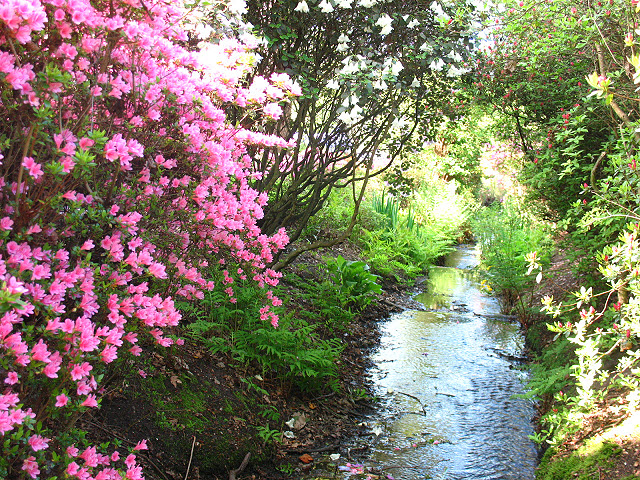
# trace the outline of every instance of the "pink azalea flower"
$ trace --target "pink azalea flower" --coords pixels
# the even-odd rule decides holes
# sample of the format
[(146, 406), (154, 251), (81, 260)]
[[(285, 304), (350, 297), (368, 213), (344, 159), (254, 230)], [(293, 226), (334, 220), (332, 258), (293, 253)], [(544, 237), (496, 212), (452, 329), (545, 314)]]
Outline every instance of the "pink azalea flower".
[(148, 448), (146, 440), (142, 439), (144, 440), (139, 441), (133, 449), (134, 450), (147, 450)]
[(85, 400), (81, 403), (81, 407), (82, 406), (93, 408), (97, 407), (98, 405), (95, 395), (92, 394), (87, 396)]
[(48, 448), (49, 440), (48, 438), (43, 437), (39, 435), (33, 435), (29, 438), (28, 443), (35, 452)]
[(17, 373), (12, 371), (13, 372), (8, 372), (7, 377), (4, 381), (6, 384), (13, 385), (17, 383), (19, 381)]
[(56, 395), (56, 400), (55, 407), (59, 407), (58, 408), (65, 406), (68, 403), (69, 399), (65, 394), (61, 394), (57, 396)]
[(23, 165), (28, 171), (31, 176), (35, 179), (37, 179), (43, 175), (44, 173), (40, 164), (36, 163), (32, 157), (23, 157)]
[(34, 456), (30, 456), (25, 459), (23, 463), (22, 470), (27, 472), (33, 479), (37, 478), (40, 472), (38, 464)]

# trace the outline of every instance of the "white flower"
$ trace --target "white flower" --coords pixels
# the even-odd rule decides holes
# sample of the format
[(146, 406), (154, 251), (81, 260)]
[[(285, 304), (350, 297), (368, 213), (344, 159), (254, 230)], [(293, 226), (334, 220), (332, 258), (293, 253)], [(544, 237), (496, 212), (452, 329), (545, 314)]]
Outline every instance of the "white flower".
[(197, 24), (195, 32), (198, 38), (202, 40), (209, 38), (209, 37), (213, 31), (213, 29), (210, 25), (204, 24)]
[(380, 426), (376, 426), (372, 429), (372, 433), (376, 435), (377, 436), (381, 435), (382, 433), (383, 432), (381, 427)]
[(390, 33), (393, 29), (391, 25), (393, 21), (391, 17), (390, 17), (386, 14), (382, 15), (384, 16), (380, 16), (376, 23), (376, 25), (381, 27), (382, 29), (380, 33), (381, 35), (385, 36)]
[(345, 111), (344, 111), (339, 115), (338, 119), (347, 125), (351, 125), (354, 122), (351, 117), (349, 112)]
[(407, 119), (403, 117), (399, 117), (401, 118), (395, 118), (392, 123), (391, 128), (393, 130), (401, 130), (409, 123)]
[(327, 88), (334, 90), (337, 90), (340, 86), (337, 80), (333, 79), (327, 84)]
[(346, 43), (339, 43), (336, 48), (337, 51), (340, 52), (344, 52), (349, 50), (349, 45)]
[(395, 60), (391, 66), (391, 74), (395, 76), (397, 76), (403, 69), (404, 68), (401, 62), (397, 60)]
[(348, 57), (350, 58), (344, 59), (347, 61), (344, 61), (345, 65), (340, 71), (339, 73), (342, 75), (349, 75), (355, 73), (359, 71), (359, 62), (355, 61), (356, 62), (352, 61), (352, 57)]
[(348, 126), (350, 126), (358, 121), (362, 118), (361, 114), (362, 108), (357, 105), (354, 105), (350, 112), (346, 111), (346, 110), (342, 112), (338, 118), (340, 120)]
[(351, 6), (352, 0), (337, 0), (336, 5), (343, 8), (351, 8)]
[(413, 28), (419, 25), (421, 23), (418, 20), (414, 19), (406, 26), (409, 28)]
[(338, 453), (334, 454), (329, 455), (330, 460), (332, 461), (336, 461), (342, 456)]
[(433, 60), (429, 66), (430, 69), (433, 70), (437, 71), (441, 71), (445, 64), (443, 60), (440, 58), (436, 59), (438, 60)]
[(233, 14), (237, 15), (241, 15), (247, 12), (246, 1), (244, 0), (229, 0), (228, 4), (227, 5), (228, 10)]
[(413, 88), (415, 88), (420, 86), (420, 83), (416, 76), (414, 79), (411, 84), (410, 86)]
[(360, 6), (367, 8), (371, 7), (377, 3), (377, 0), (360, 0), (359, 3)]
[(462, 58), (460, 54), (456, 51), (452, 50), (447, 56), (456, 62), (458, 62), (462, 61)]
[(431, 10), (438, 16), (444, 15), (444, 11), (443, 11), (441, 6), (436, 2), (433, 2), (430, 7), (430, 11)]
[(304, 13), (308, 13), (309, 11), (309, 7), (306, 1), (305, 0), (301, 0), (303, 1), (300, 1), (294, 10), (300, 12)]
[(447, 76), (450, 77), (460, 76), (461, 75), (469, 72), (470, 70), (466, 68), (459, 68), (453, 65), (451, 65), (447, 73)]
[(322, 0), (324, 1), (321, 1), (319, 5), (318, 5), (323, 13), (329, 13), (333, 11), (334, 9), (330, 2), (326, 0)]
[(379, 80), (373, 84), (373, 88), (376, 89), (381, 90), (385, 90), (387, 87), (386, 83), (382, 80)]
[(422, 45), (421, 45), (419, 49), (424, 52), (431, 53), (433, 52), (433, 47), (426, 42)]
[(338, 42), (341, 43), (348, 43), (350, 40), (348, 36), (343, 33), (342, 33), (338, 39)]

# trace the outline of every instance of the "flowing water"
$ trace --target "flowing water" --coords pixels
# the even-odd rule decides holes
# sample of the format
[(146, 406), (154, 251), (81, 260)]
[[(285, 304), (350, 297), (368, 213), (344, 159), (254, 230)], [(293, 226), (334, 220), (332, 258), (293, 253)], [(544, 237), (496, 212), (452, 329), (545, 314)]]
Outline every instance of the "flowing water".
[(532, 401), (512, 397), (524, 391), (523, 384), (526, 374), (518, 360), (523, 348), (523, 339), (517, 324), (500, 314), (497, 299), (484, 293), (474, 277), (472, 269), (477, 263), (477, 255), (472, 246), (457, 250), (449, 257), (445, 267), (435, 267), (430, 272), (426, 292), (415, 298), (426, 306), (426, 311), (409, 310), (394, 316), (384, 323), (380, 348), (374, 356), (376, 366), (372, 372), (380, 401), (377, 412), (366, 421), (374, 433), (364, 443), (370, 444), (362, 467), (338, 459), (338, 478), (348, 478), (362, 471), (377, 472), (378, 478), (464, 480), (533, 480), (537, 457), (536, 445), (527, 437), (534, 432), (531, 422), (534, 412)]

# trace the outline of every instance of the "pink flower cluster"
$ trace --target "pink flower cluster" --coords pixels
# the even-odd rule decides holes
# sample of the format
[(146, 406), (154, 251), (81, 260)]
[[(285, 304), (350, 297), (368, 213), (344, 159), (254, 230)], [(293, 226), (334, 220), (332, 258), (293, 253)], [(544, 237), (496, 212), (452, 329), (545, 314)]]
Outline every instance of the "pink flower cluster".
[[(99, 379), (106, 365), (126, 354), (143, 355), (142, 337), (164, 347), (177, 343), (170, 334), (182, 318), (172, 298), (198, 299), (218, 281), (227, 285), (230, 301), (234, 301), (234, 276), (255, 281), (263, 289), (277, 284), (280, 275), (268, 267), (275, 253), (289, 242), (284, 229), (272, 236), (263, 235), (258, 226), (267, 197), (251, 188), (250, 181), (261, 173), (253, 171), (250, 151), (261, 155), (266, 149), (292, 147), (290, 141), (229, 124), (225, 110), (243, 108), (275, 120), (282, 115), (281, 102), (302, 92), (288, 76), (256, 77), (249, 85), (243, 80), (251, 68), (249, 47), (227, 38), (201, 51), (186, 50), (184, 20), (190, 13), (175, 1), (148, 3), (131, 0), (4, 0), (0, 6), (0, 89), (13, 92), (0, 107), (3, 118), (11, 119), (0, 126), (0, 138), (8, 138), (0, 153), (5, 176), (0, 181), (0, 380), (5, 389), (0, 395), (0, 436), (30, 447), (17, 449), (16, 457), (0, 459), (0, 466), (22, 469), (8, 473), (38, 478), (44, 465), (50, 465), (49, 445), (69, 422), (48, 422), (53, 416), (70, 418), (78, 411), (99, 406), (101, 393)], [(84, 479), (143, 478), (133, 453), (124, 460), (124, 473), (111, 465), (120, 459), (117, 453), (107, 456), (89, 446), (82, 452), (71, 446), (61, 471), (46, 473)], [(260, 316), (277, 326), (278, 318), (270, 309), (281, 304), (270, 290)], [(226, 270), (221, 278), (209, 278), (223, 264), (238, 265), (233, 274)], [(35, 423), (41, 422), (46, 429), (36, 434)], [(24, 442), (12, 435), (24, 430)]]

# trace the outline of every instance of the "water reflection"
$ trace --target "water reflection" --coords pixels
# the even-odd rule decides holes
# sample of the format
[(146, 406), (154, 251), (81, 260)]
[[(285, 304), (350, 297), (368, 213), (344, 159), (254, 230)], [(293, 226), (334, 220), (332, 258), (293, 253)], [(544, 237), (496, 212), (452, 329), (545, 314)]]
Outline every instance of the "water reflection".
[[(470, 269), (477, 260), (472, 250), (462, 249), (453, 256), (453, 265), (435, 268), (430, 272), (428, 292), (416, 298), (427, 307), (428, 311), (406, 311), (391, 318), (384, 326), (380, 350), (375, 356), (378, 391), (383, 400), (377, 417), (372, 420), (382, 432), (373, 442), (370, 461), (381, 466), (393, 464), (393, 477), (411, 480), (429, 478), (465, 480), (493, 479), (508, 480), (533, 480), (537, 455), (535, 447), (527, 436), (533, 432), (530, 420), (534, 414), (531, 402), (511, 397), (523, 392), (522, 379), (524, 374), (500, 353), (516, 356), (522, 351), (523, 341), (517, 325), (491, 318), (499, 314), (498, 301), (481, 293)], [(452, 268), (456, 264), (464, 268)]]

